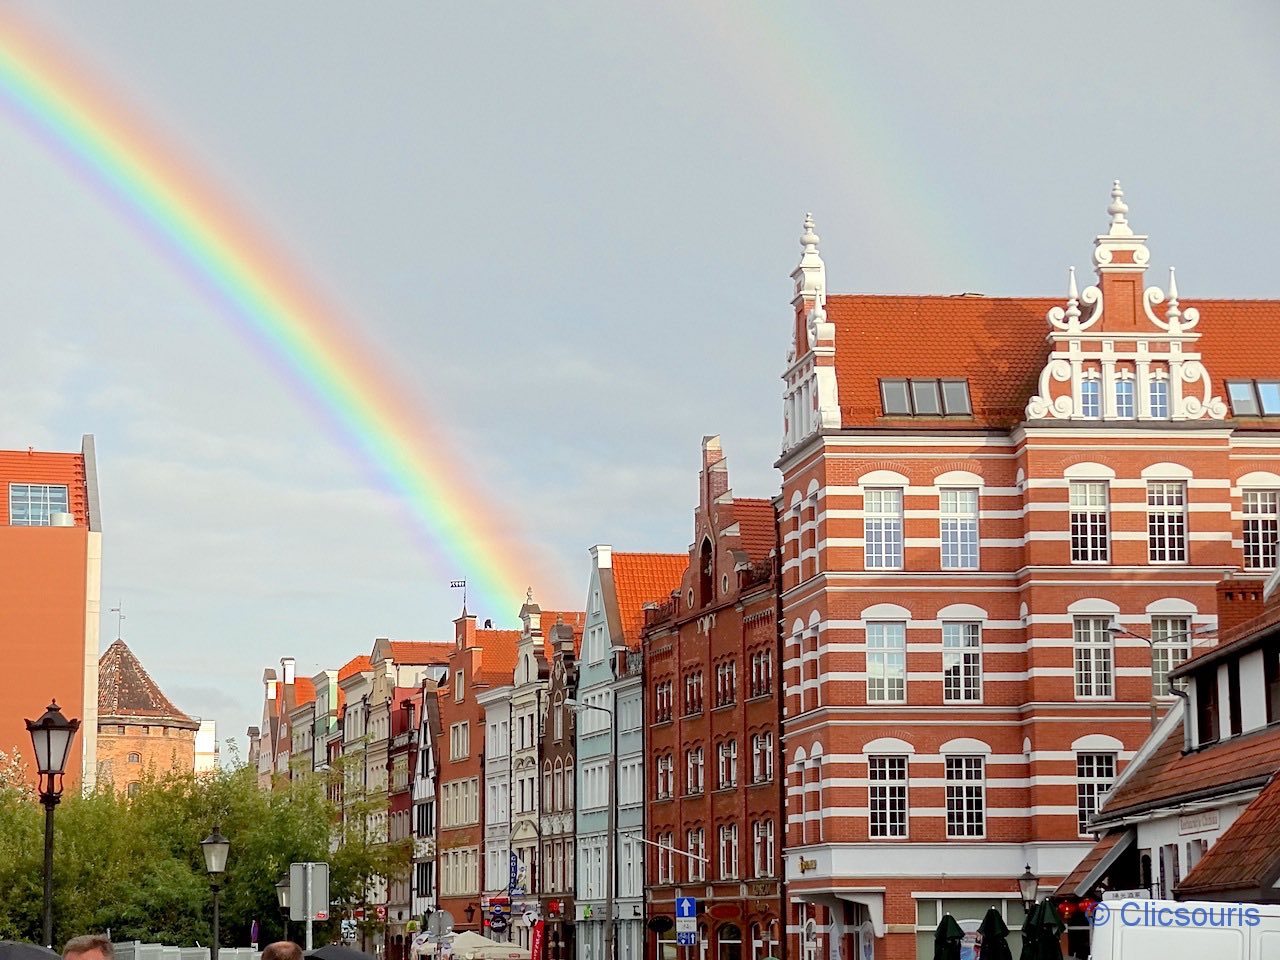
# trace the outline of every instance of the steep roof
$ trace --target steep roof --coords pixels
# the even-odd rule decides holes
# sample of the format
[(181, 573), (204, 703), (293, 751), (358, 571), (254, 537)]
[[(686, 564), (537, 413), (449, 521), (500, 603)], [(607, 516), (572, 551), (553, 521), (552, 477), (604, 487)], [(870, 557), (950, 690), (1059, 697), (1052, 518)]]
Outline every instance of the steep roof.
[(1280, 727), (1270, 727), (1230, 739), (1190, 753), (1183, 754), (1182, 724), (1173, 724), (1163, 742), (1137, 769), (1118, 785), (1108, 797), (1096, 820), (1105, 824), (1125, 815), (1198, 795), (1218, 795), (1264, 783), (1280, 768)]
[(521, 630), (478, 629), (476, 633), (476, 642), (482, 651), (481, 668), (477, 677), (472, 681), (493, 686), (502, 686), (512, 682)]
[(98, 712), (100, 721), (114, 718), (165, 721), (197, 730), (199, 724), (173, 704), (160, 689), (122, 639), (116, 639), (100, 657), (99, 667)]
[(392, 661), (399, 665), (428, 665), (445, 664), (455, 645), (453, 641), (410, 641), (390, 640), (387, 644), (387, 651)]
[(1270, 885), (1280, 854), (1280, 777), (1274, 777), (1268, 785), (1208, 850), (1178, 887), (1178, 893), (1184, 897), (1217, 891), (1254, 890)]
[(372, 664), (369, 655), (361, 655), (355, 657), (350, 660), (339, 669), (337, 678), (339, 682), (349, 678), (359, 673), (372, 671)]
[(622, 631), (621, 642), (633, 649), (639, 648), (644, 620), (643, 605), (649, 601), (666, 602), (673, 591), (679, 588), (689, 561), (688, 554), (620, 553), (614, 552), (611, 561)]
[[(1026, 404), (1036, 391), (1039, 376), (1048, 356), (1046, 310), (1065, 303), (1065, 297), (1003, 298), (979, 296), (829, 295), (825, 309), (836, 330), (836, 367), (843, 428), (900, 426), (941, 430), (1006, 429), (1023, 420)], [(1182, 304), (1201, 310), (1197, 348), (1213, 381), (1213, 395), (1226, 397), (1225, 380), (1275, 376), (1272, 361), (1257, 344), (1271, 342), (1280, 326), (1280, 302), (1186, 298)], [(880, 378), (968, 378), (972, 412), (970, 417), (906, 418), (880, 416)], [(1244, 426), (1263, 421), (1236, 419)]]
[(733, 519), (739, 524), (739, 536), (742, 547), (753, 564), (759, 563), (768, 558), (777, 545), (777, 531), (774, 509), (771, 501), (764, 499), (734, 498), (732, 505)]

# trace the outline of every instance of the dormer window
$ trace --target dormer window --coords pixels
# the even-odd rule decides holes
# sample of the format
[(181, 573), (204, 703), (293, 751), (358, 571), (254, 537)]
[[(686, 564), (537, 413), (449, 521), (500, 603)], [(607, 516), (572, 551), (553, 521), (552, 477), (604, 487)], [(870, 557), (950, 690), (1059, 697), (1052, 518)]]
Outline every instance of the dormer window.
[(1227, 382), (1227, 389), (1233, 414), (1238, 417), (1280, 416), (1280, 380), (1240, 380)]
[(1218, 688), (1216, 671), (1211, 670), (1197, 675), (1195, 684), (1196, 702), (1196, 726), (1197, 744), (1206, 745), (1217, 741), (1219, 737)]
[(972, 412), (966, 379), (882, 379), (880, 383), (883, 415), (888, 416), (918, 416), (927, 417), (950, 416), (969, 416)]
[(1167, 419), (1169, 415), (1169, 384), (1167, 379), (1158, 378), (1150, 381), (1149, 386), (1149, 396), (1150, 414), (1153, 419)]
[(1115, 388), (1116, 408), (1117, 417), (1127, 419), (1133, 419), (1135, 415), (1135, 406), (1134, 383), (1132, 379), (1123, 379), (1117, 381)]
[(1101, 417), (1101, 385), (1098, 379), (1084, 379), (1081, 384), (1081, 415), (1086, 418), (1096, 419)]

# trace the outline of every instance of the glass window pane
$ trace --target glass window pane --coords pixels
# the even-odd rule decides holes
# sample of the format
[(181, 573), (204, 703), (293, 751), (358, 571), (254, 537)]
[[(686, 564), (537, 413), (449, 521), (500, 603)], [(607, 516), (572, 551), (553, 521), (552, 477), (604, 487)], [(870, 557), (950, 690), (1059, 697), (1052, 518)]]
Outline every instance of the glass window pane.
[(1259, 412), (1256, 397), (1254, 393), (1252, 381), (1229, 381), (1227, 385), (1229, 397), (1234, 415), (1239, 416), (1256, 416)]
[(941, 415), (941, 408), (939, 398), (937, 380), (911, 380), (911, 386), (912, 398), (916, 415)]
[(969, 414), (971, 411), (968, 392), (967, 380), (947, 380), (942, 382), (942, 387), (945, 412), (949, 415)]
[(1280, 381), (1258, 381), (1256, 385), (1261, 401), (1262, 414), (1267, 415), (1280, 415)]
[(881, 380), (881, 386), (883, 411), (885, 415), (900, 414), (911, 415), (911, 409), (906, 380)]

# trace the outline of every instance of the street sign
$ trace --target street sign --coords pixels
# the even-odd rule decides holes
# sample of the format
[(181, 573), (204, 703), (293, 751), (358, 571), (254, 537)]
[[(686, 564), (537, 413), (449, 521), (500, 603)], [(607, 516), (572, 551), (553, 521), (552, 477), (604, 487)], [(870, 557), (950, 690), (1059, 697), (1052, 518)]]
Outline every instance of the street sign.
[(688, 932), (678, 932), (676, 942), (678, 946), (695, 946), (697, 942), (697, 935), (696, 930)]
[(379, 921), (386, 921), (387, 909), (385, 905), (378, 905), (375, 907), (376, 919)]
[(690, 897), (681, 897), (676, 899), (676, 915), (675, 928), (677, 936), (677, 944), (688, 946), (696, 944), (697, 934), (697, 901)]
[(291, 863), (289, 872), (290, 892), (290, 920), (297, 921), (327, 919), (330, 904), (329, 885), (329, 864), (325, 862), (313, 862), (309, 863)]
[(676, 914), (677, 919), (684, 918), (696, 918), (697, 912), (697, 902), (694, 898), (688, 897), (681, 897), (676, 900)]

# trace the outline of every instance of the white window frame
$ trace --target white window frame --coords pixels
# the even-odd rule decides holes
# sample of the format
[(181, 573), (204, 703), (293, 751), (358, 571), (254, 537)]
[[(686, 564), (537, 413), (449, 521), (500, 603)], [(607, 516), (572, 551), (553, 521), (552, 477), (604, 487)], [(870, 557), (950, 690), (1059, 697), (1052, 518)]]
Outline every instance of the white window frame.
[(898, 621), (873, 621), (865, 624), (866, 644), (866, 691), (868, 703), (907, 703), (906, 691), (907, 681), (905, 623)]
[(764, 819), (753, 822), (753, 843), (754, 875), (758, 878), (773, 877), (775, 857), (775, 827), (773, 819)]
[(1244, 568), (1251, 570), (1275, 570), (1280, 552), (1280, 491), (1273, 489), (1247, 489), (1242, 491), (1242, 525)]
[(717, 748), (718, 770), (718, 785), (720, 789), (726, 789), (738, 786), (738, 755), (736, 738), (731, 738), (721, 742)]
[(753, 735), (752, 740), (753, 768), (753, 783), (765, 783), (773, 780), (773, 735), (771, 731), (766, 733)]
[(939, 491), (939, 503), (940, 517), (939, 524), (941, 567), (945, 570), (970, 570), (979, 568), (979, 533), (980, 493), (977, 488), (944, 488)]
[(909, 761), (906, 755), (873, 755), (868, 757), (868, 836), (873, 839), (906, 839), (909, 834), (908, 775)]
[(752, 654), (752, 677), (751, 698), (770, 695), (773, 690), (773, 655), (771, 651), (767, 650), (759, 650)]
[(944, 757), (946, 816), (946, 834), (949, 839), (966, 839), (986, 837), (985, 760), (983, 756), (948, 755)]
[(693, 855), (683, 857), (686, 863), (687, 879), (691, 882), (700, 882), (705, 881), (706, 867), (705, 834), (705, 827), (688, 828), (686, 838), (686, 852)]
[(1169, 392), (1169, 382), (1167, 377), (1153, 376), (1148, 385), (1148, 398), (1150, 415), (1152, 419), (1168, 419), (1170, 415)]
[(738, 824), (734, 823), (721, 825), (718, 832), (719, 846), (719, 863), (720, 879), (725, 880), (739, 879), (739, 847)]
[[(9, 487), (9, 522), (11, 526), (51, 526), (51, 514), (55, 512), (70, 512), (69, 499), (69, 487), (64, 484), (53, 484), (10, 482)], [(52, 495), (56, 490), (61, 492), (60, 499)], [(17, 509), (18, 505), (22, 505), (22, 512)]]
[(1077, 616), (1072, 621), (1073, 668), (1075, 700), (1112, 700), (1115, 694), (1115, 668), (1114, 639), (1109, 630), (1110, 618), (1095, 616)]
[(1079, 835), (1089, 834), (1088, 822), (1101, 807), (1116, 778), (1117, 758), (1114, 752), (1081, 752), (1076, 755), (1077, 775), (1077, 818)]
[(1184, 564), (1188, 562), (1187, 485), (1185, 481), (1154, 480), (1146, 482), (1148, 561), (1153, 564)]
[(720, 663), (716, 667), (716, 707), (731, 705), (736, 702), (737, 698), (736, 673), (736, 662), (731, 660)]
[(1173, 695), (1168, 673), (1191, 656), (1191, 621), (1188, 615), (1170, 616), (1152, 616), (1150, 630), (1152, 657), (1153, 695), (1160, 697)]
[(655, 789), (656, 799), (670, 799), (674, 794), (674, 757), (669, 753), (658, 755), (655, 762), (656, 774), (656, 785)]
[(981, 703), (983, 699), (982, 636), (981, 624), (973, 621), (957, 621), (942, 623), (943, 659), (943, 698), (945, 703)]
[(905, 493), (901, 487), (872, 487), (864, 490), (864, 565), (866, 569), (887, 570), (903, 569), (904, 557), (903, 501)]
[(704, 792), (705, 782), (704, 778), (705, 768), (705, 760), (702, 746), (686, 749), (686, 772), (685, 795), (698, 795)]
[[(1095, 371), (1087, 371), (1080, 383), (1080, 416), (1086, 419), (1100, 419), (1102, 415), (1102, 384)], [(1094, 376), (1088, 376), (1091, 372)]]
[(1136, 419), (1136, 383), (1131, 377), (1122, 377), (1116, 380), (1114, 394), (1117, 419)]
[(1103, 480), (1069, 480), (1069, 521), (1070, 555), (1072, 564), (1104, 564), (1110, 562), (1110, 512), (1109, 483)]

